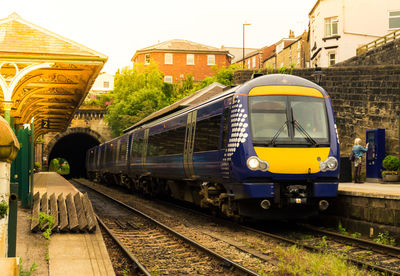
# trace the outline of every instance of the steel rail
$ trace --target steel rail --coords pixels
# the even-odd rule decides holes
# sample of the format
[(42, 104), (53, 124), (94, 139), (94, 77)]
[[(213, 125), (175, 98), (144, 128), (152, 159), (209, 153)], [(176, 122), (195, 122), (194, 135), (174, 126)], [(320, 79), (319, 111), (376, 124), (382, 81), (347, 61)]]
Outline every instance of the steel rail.
[(142, 272), (147, 276), (152, 276), (152, 274), (146, 269), (144, 265), (142, 265), (138, 259), (123, 245), (120, 241), (111, 231), (100, 218), (96, 215), (96, 217), (101, 226), (104, 228), (108, 235), (112, 236), (111, 237), (118, 245), (128, 257), (130, 260), (136, 264), (137, 268), (139, 268), (141, 272)]
[[(298, 246), (296, 247), (304, 248), (310, 251), (322, 253), (327, 253), (323, 249), (316, 247), (304, 244), (300, 242), (293, 240), (277, 235), (259, 230), (245, 226), (240, 226), (250, 231), (253, 231), (262, 235), (264, 235), (278, 240), (286, 242)], [(345, 257), (346, 260), (358, 266), (358, 267), (371, 269), (380, 272), (387, 273), (384, 275), (396, 275), (400, 276), (400, 272), (396, 271), (366, 262), (361, 261), (350, 257)]]
[(306, 230), (310, 230), (318, 233), (332, 236), (339, 239), (353, 243), (360, 244), (367, 249), (373, 249), (376, 251), (382, 252), (383, 254), (387, 254), (394, 257), (400, 258), (400, 247), (398, 247), (382, 244), (377, 243), (369, 240), (357, 238), (326, 230), (319, 229), (316, 227), (310, 225), (304, 224), (299, 224), (299, 226), (305, 228)]
[[(160, 227), (184, 241), (201, 250), (208, 254), (213, 256), (223, 262), (226, 266), (235, 268), (242, 272), (252, 276), (259, 276), (260, 274), (224, 257), (216, 252), (211, 250), (191, 239), (183, 235), (162, 223), (154, 219), (140, 211), (106, 194), (84, 184), (81, 184), (90, 189), (96, 192), (131, 211), (149, 220)], [(80, 184), (77, 180), (72, 180), (74, 181)]]

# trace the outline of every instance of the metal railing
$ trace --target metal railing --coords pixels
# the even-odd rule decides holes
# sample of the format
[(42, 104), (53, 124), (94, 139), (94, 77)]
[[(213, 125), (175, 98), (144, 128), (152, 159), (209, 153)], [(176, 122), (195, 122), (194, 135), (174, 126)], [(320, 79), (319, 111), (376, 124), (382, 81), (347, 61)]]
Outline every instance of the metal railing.
[(370, 50), (386, 44), (396, 39), (400, 38), (400, 29), (398, 29), (393, 32), (388, 34), (373, 41), (369, 43), (358, 48), (357, 47), (356, 54), (359, 55), (360, 55)]

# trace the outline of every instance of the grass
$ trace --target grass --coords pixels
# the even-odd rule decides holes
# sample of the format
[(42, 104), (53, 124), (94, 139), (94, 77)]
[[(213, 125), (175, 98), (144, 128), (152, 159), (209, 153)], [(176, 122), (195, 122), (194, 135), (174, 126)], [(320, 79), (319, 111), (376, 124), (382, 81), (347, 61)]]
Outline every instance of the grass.
[[(366, 271), (360, 270), (356, 267), (347, 263), (343, 257), (331, 254), (326, 254), (305, 252), (305, 251), (295, 246), (292, 246), (287, 248), (281, 247), (277, 247), (275, 250), (275, 254), (280, 261), (278, 266), (278, 270), (276, 273), (279, 275), (366, 275)], [(369, 271), (369, 275), (379, 275)]]
[(396, 240), (393, 238), (389, 236), (389, 232), (388, 231), (384, 231), (386, 232), (380, 233), (378, 234), (377, 238), (374, 239), (375, 242), (381, 244), (387, 245), (396, 246)]
[(42, 235), (46, 240), (46, 253), (45, 260), (48, 262), (50, 258), (49, 255), (49, 242), (51, 238), (50, 237), (52, 233), (51, 229), (54, 224), (55, 221), (53, 217), (52, 216), (42, 212), (40, 212), (39, 215), (39, 222), (40, 228), (41, 228), (47, 224), (46, 230), (42, 233)]
[(34, 262), (33, 263), (28, 271), (24, 271), (23, 266), (22, 258), (20, 258), (19, 269), (19, 276), (29, 276), (33, 275), (33, 274), (37, 269), (38, 265)]

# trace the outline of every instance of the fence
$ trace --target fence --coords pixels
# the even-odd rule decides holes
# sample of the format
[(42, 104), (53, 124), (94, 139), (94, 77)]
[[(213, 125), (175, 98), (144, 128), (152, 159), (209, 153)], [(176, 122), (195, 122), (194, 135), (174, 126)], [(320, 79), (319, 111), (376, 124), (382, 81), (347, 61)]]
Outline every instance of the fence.
[(395, 40), (396, 39), (400, 38), (400, 29), (397, 30), (389, 34), (369, 43), (358, 48), (357, 47), (356, 54), (359, 55), (360, 55), (370, 50), (388, 43)]

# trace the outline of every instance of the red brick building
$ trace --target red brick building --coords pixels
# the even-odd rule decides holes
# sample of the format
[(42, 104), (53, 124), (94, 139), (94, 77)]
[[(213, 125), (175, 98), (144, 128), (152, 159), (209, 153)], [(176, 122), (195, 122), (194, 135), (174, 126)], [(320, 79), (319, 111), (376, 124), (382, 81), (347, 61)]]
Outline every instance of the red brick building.
[(195, 81), (201, 81), (206, 77), (215, 74), (213, 67), (230, 66), (231, 56), (228, 51), (213, 47), (185, 40), (175, 39), (157, 44), (137, 51), (131, 60), (134, 63), (139, 63), (150, 64), (151, 61), (157, 63), (160, 71), (164, 74), (164, 81), (170, 83), (175, 83), (180, 80), (185, 78), (187, 74), (192, 74)]

